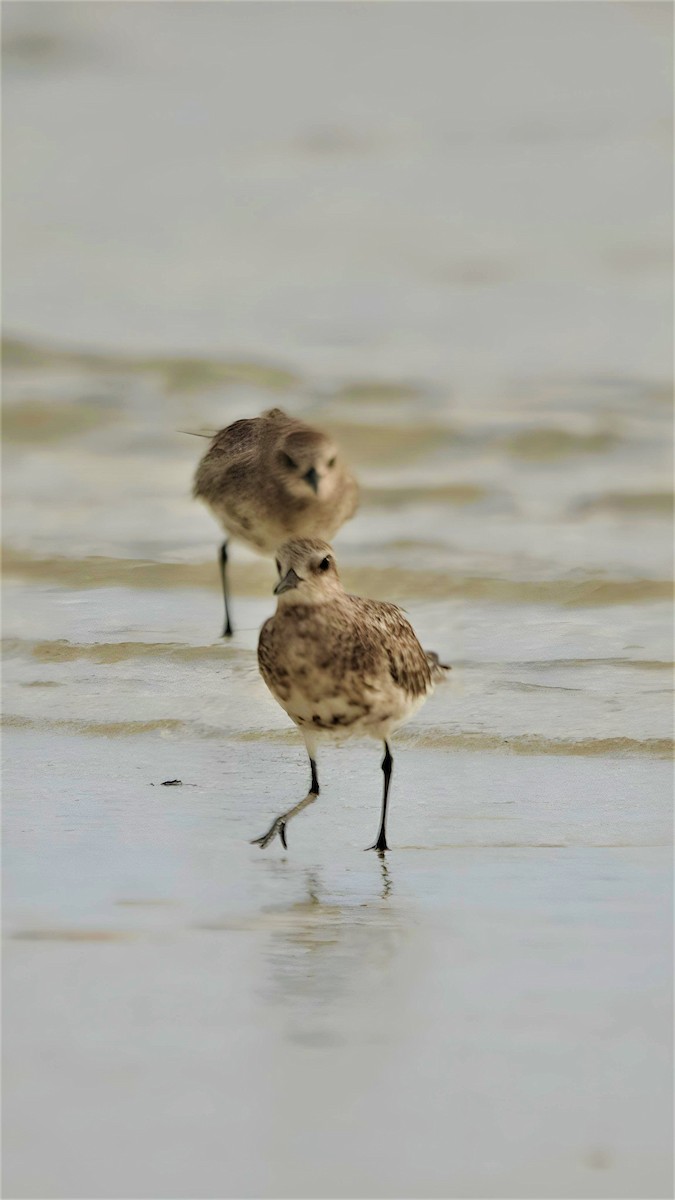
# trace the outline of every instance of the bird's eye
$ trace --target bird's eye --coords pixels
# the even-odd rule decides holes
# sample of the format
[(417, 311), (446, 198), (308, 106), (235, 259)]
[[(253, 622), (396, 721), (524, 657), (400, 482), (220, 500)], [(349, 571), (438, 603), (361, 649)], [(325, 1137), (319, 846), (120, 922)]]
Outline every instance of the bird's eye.
[(297, 465), (295, 461), (287, 454), (284, 452), (282, 452), (280, 457), (285, 466), (291, 469), (296, 469)]
[(279, 575), (281, 575), (281, 566), (280, 562), (277, 558), (275, 561), (276, 568)]
[(318, 565), (319, 566), (319, 570), (324, 571), (328, 570), (330, 566), (331, 561), (329, 557), (325, 557)]
[(334, 456), (328, 461), (327, 466), (330, 468), (334, 467), (336, 461), (336, 457)]

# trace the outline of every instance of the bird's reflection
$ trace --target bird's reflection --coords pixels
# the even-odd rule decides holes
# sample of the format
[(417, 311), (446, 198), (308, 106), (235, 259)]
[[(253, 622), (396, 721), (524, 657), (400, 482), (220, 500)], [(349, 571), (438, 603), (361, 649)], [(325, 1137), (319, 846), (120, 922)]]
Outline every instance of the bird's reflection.
[(385, 901), (389, 896), (392, 889), (392, 880), (390, 872), (388, 868), (385, 856), (383, 852), (379, 857), (382, 879), (382, 889), (381, 898)]
[[(340, 1043), (345, 1037), (345, 1012), (357, 1013), (361, 1004), (371, 1006), (372, 995), (384, 986), (406, 932), (402, 915), (391, 903), (393, 875), (383, 856), (378, 861), (373, 855), (369, 860), (373, 866), (378, 862), (378, 894), (370, 899), (363, 899), (354, 883), (338, 894), (325, 883), (320, 869), (306, 870), (302, 879), (303, 897), (288, 904), (266, 909), (269, 938), (265, 953), (268, 969), (264, 992), (267, 1002), (288, 1012), (287, 1034), (293, 1040), (304, 1044), (325, 1045)], [(366, 878), (372, 890), (372, 875), (369, 867)], [(365, 881), (360, 871), (358, 885)]]

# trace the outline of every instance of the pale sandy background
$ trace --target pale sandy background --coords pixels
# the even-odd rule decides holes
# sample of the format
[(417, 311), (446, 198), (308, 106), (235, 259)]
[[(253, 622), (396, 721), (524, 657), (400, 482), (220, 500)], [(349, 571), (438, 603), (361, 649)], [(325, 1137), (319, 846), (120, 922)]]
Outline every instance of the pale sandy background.
[[(671, 734), (672, 7), (656, 3), (227, 4), (4, 3), (4, 308), (5, 836), (5, 1194), (9, 1197), (663, 1197), (671, 1195)], [(336, 431), (365, 486), (362, 511), (336, 542), (345, 580), (352, 589), (402, 602), (426, 644), (454, 662), (452, 679), (397, 739), (387, 870), (362, 850), (376, 833), (380, 750), (359, 745), (323, 755), (321, 802), (291, 827), (288, 854), (247, 844), (305, 784), (304, 751), (256, 675), (256, 631), (272, 607), (273, 566), (237, 548), (233, 568), (238, 637), (220, 644), (214, 525), (188, 496), (200, 444), (177, 430), (220, 425), (275, 403)]]

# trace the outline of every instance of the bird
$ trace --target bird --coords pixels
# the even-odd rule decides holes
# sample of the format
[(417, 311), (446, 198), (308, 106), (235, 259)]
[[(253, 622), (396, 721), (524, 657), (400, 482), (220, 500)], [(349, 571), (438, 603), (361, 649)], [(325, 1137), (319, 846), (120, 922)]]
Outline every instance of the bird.
[(338, 448), (329, 435), (274, 407), (256, 418), (238, 420), (215, 434), (195, 473), (193, 495), (208, 506), (227, 535), (218, 552), (225, 610), (224, 638), (233, 634), (227, 583), (228, 537), (239, 538), (259, 553), (273, 555), (277, 546), (293, 537), (332, 537), (344, 523), (354, 515), (358, 505), (358, 484), (344, 463)]
[(278, 598), (276, 612), (262, 625), (258, 648), (260, 674), (271, 693), (302, 733), (309, 759), (311, 777), (308, 795), (276, 818), (265, 833), (251, 842), (265, 848), (278, 836), (287, 849), (286, 829), (289, 821), (318, 799), (317, 746), (321, 738), (339, 742), (350, 737), (367, 735), (384, 744), (382, 808), (378, 836), (371, 847), (382, 856), (389, 849), (386, 832), (387, 809), (393, 762), (389, 741), (395, 730), (408, 721), (450, 669), (439, 661), (438, 655), (424, 650), (405, 614), (393, 604), (349, 594), (341, 584), (332, 547), (321, 539), (301, 538), (288, 541), (277, 550), (276, 564), (280, 579), (274, 590)]

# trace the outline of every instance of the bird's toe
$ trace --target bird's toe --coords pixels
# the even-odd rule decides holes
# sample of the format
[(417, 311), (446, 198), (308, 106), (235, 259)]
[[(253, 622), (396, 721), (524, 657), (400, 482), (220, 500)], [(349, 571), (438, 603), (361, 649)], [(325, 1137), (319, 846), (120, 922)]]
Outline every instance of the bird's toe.
[(273, 823), (268, 831), (256, 839), (252, 839), (250, 844), (258, 844), (262, 850), (278, 835), (284, 847), (287, 848), (285, 833), (285, 823), (281, 818), (277, 818)]

